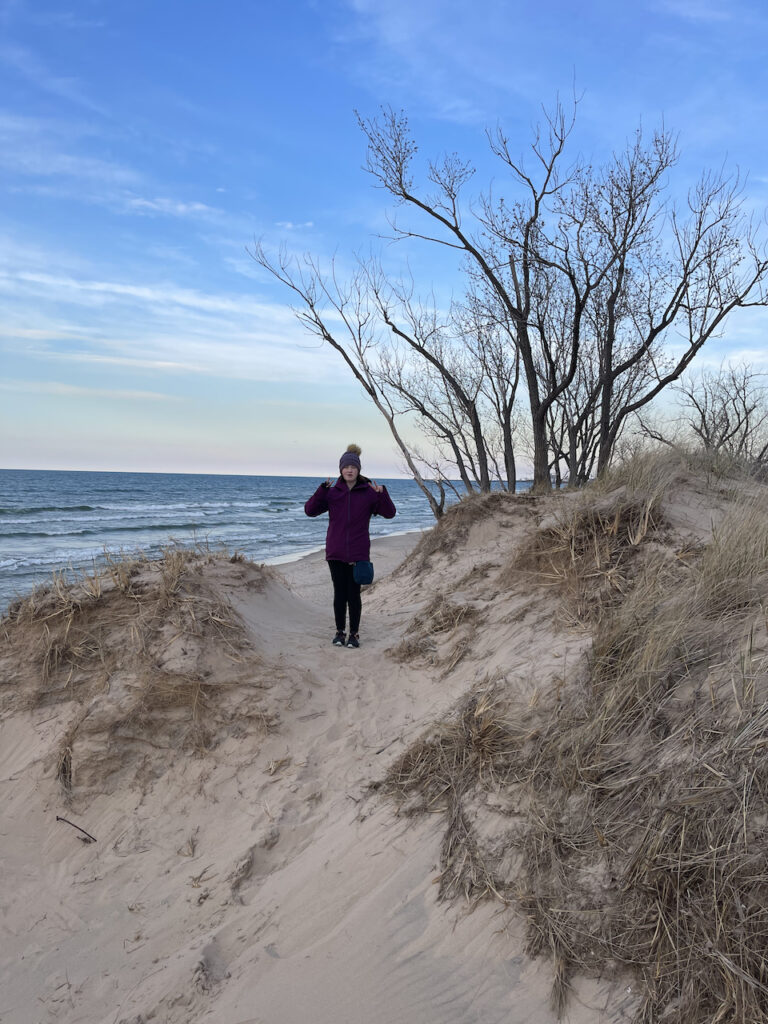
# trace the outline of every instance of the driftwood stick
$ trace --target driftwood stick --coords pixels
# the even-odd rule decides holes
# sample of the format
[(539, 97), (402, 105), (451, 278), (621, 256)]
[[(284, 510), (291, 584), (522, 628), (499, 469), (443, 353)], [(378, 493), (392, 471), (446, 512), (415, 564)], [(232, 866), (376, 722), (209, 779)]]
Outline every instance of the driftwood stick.
[(64, 817), (57, 815), (55, 820), (64, 822), (79, 830), (87, 839), (82, 840), (85, 842), (97, 842), (96, 838), (79, 826)]

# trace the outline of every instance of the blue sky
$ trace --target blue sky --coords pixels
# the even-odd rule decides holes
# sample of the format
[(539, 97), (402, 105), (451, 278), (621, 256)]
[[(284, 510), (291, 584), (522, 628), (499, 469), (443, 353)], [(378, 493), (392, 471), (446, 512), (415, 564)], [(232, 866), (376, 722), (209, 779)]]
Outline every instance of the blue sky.
[[(600, 161), (641, 125), (651, 130), (662, 123), (679, 133), (681, 156), (673, 181), (681, 195), (705, 167), (747, 172), (746, 203), (761, 217), (768, 203), (768, 11), (762, 1), (639, 0), (633, 4), (430, 0), (287, 0), (282, 4), (240, 0), (0, 0), (0, 465), (7, 467), (309, 474), (331, 473), (348, 440), (362, 444), (366, 472), (384, 477), (401, 471), (385, 426), (349, 381), (336, 357), (303, 334), (287, 306), (287, 296), (254, 265), (246, 250), (256, 239), (345, 263), (386, 229), (387, 200), (361, 168), (366, 150), (353, 111), (373, 116), (382, 103), (406, 109), (423, 153), (457, 150), (477, 164), (479, 188), (497, 173), (486, 151), (484, 129), (500, 123), (523, 150), (543, 105), (576, 92), (582, 97), (572, 149)], [(728, 356), (766, 364), (766, 314), (761, 311), (741, 317), (705, 356), (713, 364)], [(387, 253), (393, 263), (409, 255), (424, 285), (451, 272), (423, 251)]]

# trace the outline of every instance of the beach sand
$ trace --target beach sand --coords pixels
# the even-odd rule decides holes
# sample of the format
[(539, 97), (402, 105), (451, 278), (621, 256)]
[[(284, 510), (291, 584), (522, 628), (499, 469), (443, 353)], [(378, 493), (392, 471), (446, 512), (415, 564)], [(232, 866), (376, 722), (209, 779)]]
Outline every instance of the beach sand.
[[(515, 908), (497, 900), (440, 900), (442, 825), (440, 814), (408, 815), (378, 789), (396, 759), (471, 690), (499, 678), (525, 707), (563, 685), (565, 667), (579, 665), (591, 642), (588, 631), (567, 626), (553, 588), (534, 588), (515, 562), (570, 495), (555, 506), (493, 498), (481, 515), (457, 512), (448, 531), (380, 538), (372, 545), (377, 581), (364, 595), (360, 650), (334, 648), (330, 577), (321, 552), (281, 566), (263, 567), (215, 556), (140, 565), (78, 595), (45, 595), (8, 620), (1, 656), (0, 775), (3, 913), (0, 922), (0, 1020), (5, 1024), (132, 1024), (213, 1021), (217, 1024), (492, 1024), (513, 1021), (553, 1024), (551, 961), (525, 956), (524, 922)], [(578, 1024), (630, 1021), (638, 998), (627, 979), (572, 976), (566, 1020)], [(712, 501), (694, 496), (677, 511), (676, 542), (712, 529)], [(468, 615), (434, 625), (447, 597)]]

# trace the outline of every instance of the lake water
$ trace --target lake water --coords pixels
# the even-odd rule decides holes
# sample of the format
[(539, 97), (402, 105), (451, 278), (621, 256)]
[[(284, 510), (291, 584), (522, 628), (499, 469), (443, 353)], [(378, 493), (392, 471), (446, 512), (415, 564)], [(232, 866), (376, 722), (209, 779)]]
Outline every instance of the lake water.
[[(327, 516), (309, 519), (302, 508), (321, 481), (317, 478), (296, 477), (19, 470), (0, 470), (0, 612), (11, 600), (50, 578), (53, 570), (91, 570), (107, 552), (142, 553), (152, 559), (171, 541), (186, 546), (202, 543), (238, 551), (256, 562), (287, 560), (324, 547)], [(398, 510), (393, 521), (373, 517), (369, 533), (374, 537), (429, 528), (435, 521), (423, 495), (413, 480), (379, 480), (385, 484)], [(527, 489), (531, 482), (520, 481), (517, 490)]]
[[(49, 578), (53, 569), (90, 569), (103, 558), (104, 551), (141, 552), (152, 558), (171, 540), (186, 546), (204, 542), (240, 552), (258, 562), (295, 557), (323, 546), (328, 517), (306, 518), (302, 507), (321, 481), (317, 478), (219, 475), (0, 470), (0, 611), (15, 597)], [(384, 482), (399, 511), (394, 520), (371, 519), (372, 537), (427, 528), (435, 523), (426, 501), (413, 480), (388, 480)]]

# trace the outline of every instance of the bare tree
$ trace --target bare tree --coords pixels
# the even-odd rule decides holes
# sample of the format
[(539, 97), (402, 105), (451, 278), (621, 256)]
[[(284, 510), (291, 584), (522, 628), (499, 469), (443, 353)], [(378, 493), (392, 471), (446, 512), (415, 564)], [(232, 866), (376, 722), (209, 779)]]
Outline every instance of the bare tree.
[[(377, 119), (358, 119), (368, 141), (367, 170), (409, 216), (407, 224), (392, 216), (394, 239), (422, 241), (454, 252), (466, 283), (463, 297), (442, 312), (434, 299), (416, 299), (414, 282), (389, 278), (375, 260), (361, 262), (348, 284), (322, 273), (312, 257), (293, 263), (283, 253), (272, 259), (260, 245), (254, 253), (256, 260), (294, 293), (299, 319), (340, 354), (363, 389), (383, 414), (408, 466), (437, 516), (442, 512), (449, 473), (457, 474), (465, 491), (489, 491), (494, 480), (513, 489), (516, 481), (515, 437), (522, 432), (531, 438), (535, 489), (549, 489), (552, 478), (575, 485), (604, 470), (627, 422), (684, 373), (704, 344), (719, 333), (735, 308), (767, 304), (768, 258), (751, 223), (743, 216), (738, 181), (708, 174), (690, 191), (684, 216), (667, 195), (667, 174), (678, 158), (673, 137), (660, 130), (647, 143), (640, 132), (601, 169), (578, 160), (565, 166), (564, 155), (574, 121), (559, 104), (530, 145), (529, 165), (514, 154), (501, 128), (488, 134), (489, 146), (504, 168), (511, 198), (488, 191), (473, 202), (463, 198), (474, 169), (454, 153), (426, 166), (426, 190), (415, 183), (416, 146), (404, 115), (385, 108)], [(402, 417), (415, 417), (430, 449), (417, 455), (398, 429)], [(420, 466), (441, 481), (439, 501), (424, 479)], [(527, 416), (521, 419), (519, 394), (527, 396)]]
[[(641, 395), (644, 388), (652, 387), (658, 379), (659, 370), (670, 368), (670, 362), (657, 343), (640, 359), (631, 364), (612, 384), (606, 413), (604, 406), (608, 389), (601, 391), (601, 380), (608, 362), (604, 339), (611, 338), (611, 352), (614, 360), (621, 360), (631, 353), (632, 341), (627, 340), (615, 329), (616, 312), (610, 309), (609, 297), (602, 288), (594, 294), (587, 308), (583, 329), (583, 341), (577, 371), (569, 388), (558, 396), (547, 412), (551, 466), (556, 486), (565, 478), (570, 486), (578, 486), (591, 478), (596, 472), (604, 438), (604, 424), (618, 424), (610, 447), (612, 451), (629, 419), (622, 412)], [(561, 315), (561, 335), (567, 337), (566, 316)], [(550, 310), (549, 319), (553, 324), (556, 318)]]
[(299, 264), (282, 249), (273, 260), (260, 243), (251, 254), (256, 261), (270, 272), (294, 294), (298, 303), (294, 308), (298, 319), (309, 331), (319, 337), (338, 352), (361, 387), (383, 416), (413, 478), (425, 496), (435, 517), (440, 518), (444, 511), (446, 495), (444, 487), (438, 482), (439, 499), (420, 472), (412, 451), (399, 430), (397, 409), (374, 372), (375, 360), (373, 356), (379, 342), (379, 323), (369, 291), (367, 274), (361, 269), (345, 284), (339, 283), (333, 267), (329, 276), (324, 275), (316, 261), (308, 256)]
[(491, 424), (485, 432), (488, 455), (494, 466), (495, 475), (501, 486), (515, 492), (517, 477), (515, 437), (519, 432), (519, 418), (516, 411), (517, 390), (521, 379), (520, 355), (504, 319), (499, 320), (491, 315), (487, 294), (484, 298), (479, 292), (470, 290), (464, 303), (454, 306), (454, 316), (459, 337), (463, 340), (467, 352), (480, 374), (480, 389), (488, 405)]
[[(334, 269), (324, 275), (314, 258), (292, 259), (284, 251), (271, 258), (260, 244), (251, 255), (296, 295), (296, 315), (305, 326), (339, 352), (358, 382), (385, 418), (410, 472), (427, 497), (435, 517), (442, 515), (448, 490), (456, 491), (450, 479), (457, 474), (466, 493), (490, 491), (494, 478), (503, 486), (515, 487), (514, 418), (513, 410), (516, 376), (514, 351), (495, 326), (477, 321), (477, 309), (456, 303), (441, 316), (433, 299), (425, 303), (413, 298), (413, 282), (390, 282), (376, 260), (360, 261), (349, 282), (340, 283)], [(426, 452), (404, 438), (398, 423), (414, 415), (431, 450)]]
[(378, 266), (368, 264), (369, 287), (383, 323), (390, 332), (390, 346), (383, 351), (377, 372), (378, 379), (403, 403), (403, 410), (417, 413), (427, 434), (431, 436), (443, 453), (451, 452), (451, 458), (467, 491), (474, 491), (473, 481), (482, 493), (490, 490), (491, 473), (483, 409), (483, 367), (471, 357), (456, 308), (444, 319), (438, 315), (435, 304), (414, 301), (411, 288), (389, 282)]
[(694, 437), (708, 453), (722, 452), (751, 466), (768, 465), (768, 374), (756, 371), (748, 364), (740, 363), (732, 365), (722, 365), (718, 371), (703, 370), (686, 374), (671, 390), (676, 395), (680, 416), (677, 424), (685, 432), (672, 440), (668, 430), (642, 422), (644, 433), (655, 440), (670, 444)]
[[(550, 487), (552, 408), (559, 401), (561, 415), (572, 416), (563, 397), (573, 386), (585, 358), (592, 361), (591, 386), (582, 372), (579, 383), (584, 390), (578, 417), (561, 425), (576, 435), (594, 418), (597, 432), (597, 471), (604, 470), (627, 417), (644, 406), (684, 372), (706, 341), (721, 330), (727, 316), (737, 307), (766, 304), (768, 260), (742, 210), (738, 182), (706, 174), (688, 196), (688, 213), (684, 218), (666, 194), (666, 173), (678, 159), (672, 135), (660, 130), (647, 145), (640, 134), (602, 170), (578, 162), (563, 168), (563, 156), (574, 122), (559, 105), (532, 142), (532, 170), (514, 154), (501, 128), (489, 135), (490, 148), (509, 172), (513, 201), (487, 193), (474, 205), (464, 203), (463, 192), (475, 172), (454, 153), (428, 165), (426, 177), (432, 191), (422, 193), (414, 182), (415, 145), (405, 116), (386, 108), (378, 119), (358, 119), (368, 141), (367, 170), (398, 204), (423, 217), (425, 228), (392, 221), (395, 236), (446, 246), (462, 254), (493, 297), (493, 314), (511, 336), (527, 387), (536, 489)], [(666, 367), (659, 362), (663, 341), (673, 336), (680, 352)], [(597, 301), (604, 307), (602, 318), (590, 312)], [(590, 337), (589, 324), (602, 326)], [(582, 454), (582, 467), (591, 460)]]

